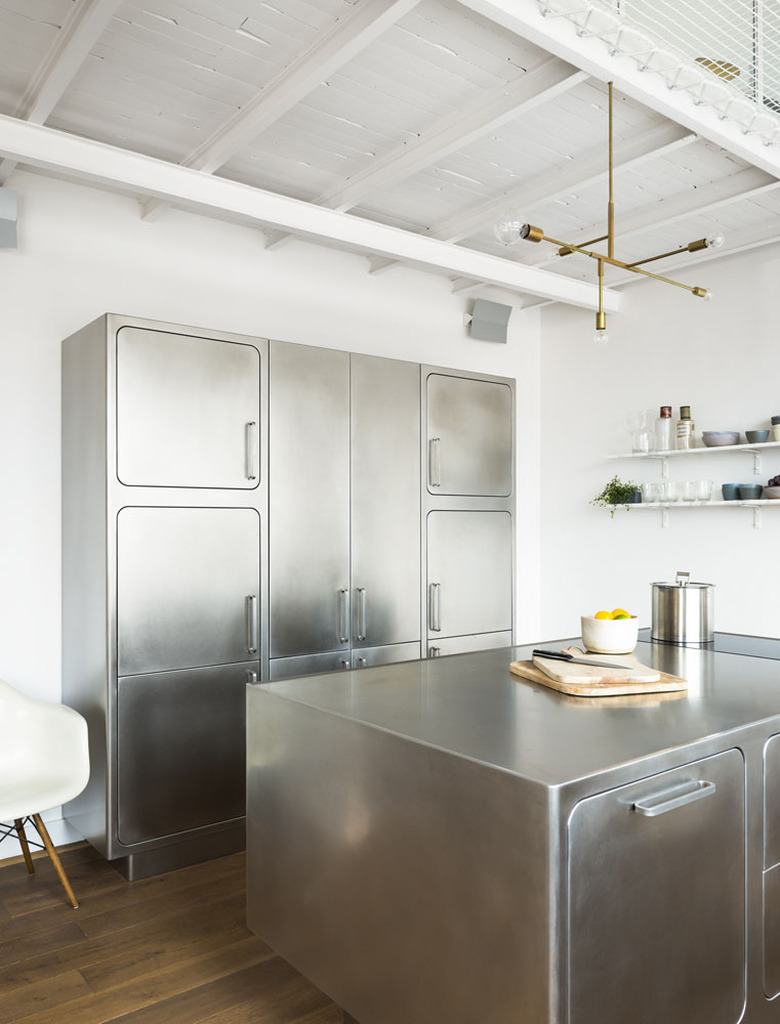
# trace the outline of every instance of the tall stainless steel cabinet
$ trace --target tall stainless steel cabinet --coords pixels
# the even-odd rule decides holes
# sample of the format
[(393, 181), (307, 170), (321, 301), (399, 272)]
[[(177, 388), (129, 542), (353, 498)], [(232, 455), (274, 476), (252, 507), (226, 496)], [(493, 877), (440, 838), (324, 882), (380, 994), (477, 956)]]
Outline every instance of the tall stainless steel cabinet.
[(263, 424), (267, 403), (267, 342), (108, 314), (66, 340), (63, 346), (63, 700), (86, 715), (90, 728), (92, 775), (85, 793), (65, 807), (65, 815), (93, 845), (131, 878), (241, 847), (243, 840), (244, 792), (244, 697), (246, 680), (258, 679), (267, 654), (265, 638), (267, 455)]
[(438, 367), (423, 367), (422, 396), (425, 427), (423, 478), (426, 571), (422, 582), (428, 657), (510, 645), (513, 639), (514, 550), (514, 382), (509, 379), (482, 376)]
[(270, 678), (274, 679), (311, 672), (420, 658), (420, 368), (418, 364), (273, 341), (270, 345)]

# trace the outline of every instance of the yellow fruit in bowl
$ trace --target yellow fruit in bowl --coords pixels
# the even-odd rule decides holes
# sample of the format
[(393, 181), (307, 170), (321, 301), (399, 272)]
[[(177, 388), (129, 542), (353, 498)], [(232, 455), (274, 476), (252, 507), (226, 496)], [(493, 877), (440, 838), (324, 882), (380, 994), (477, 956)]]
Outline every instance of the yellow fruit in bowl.
[(595, 613), (594, 618), (597, 619), (610, 619), (613, 617), (611, 613), (606, 611), (600, 610)]
[(630, 618), (630, 613), (622, 608), (615, 608), (611, 614), (611, 618), (615, 619), (622, 618)]

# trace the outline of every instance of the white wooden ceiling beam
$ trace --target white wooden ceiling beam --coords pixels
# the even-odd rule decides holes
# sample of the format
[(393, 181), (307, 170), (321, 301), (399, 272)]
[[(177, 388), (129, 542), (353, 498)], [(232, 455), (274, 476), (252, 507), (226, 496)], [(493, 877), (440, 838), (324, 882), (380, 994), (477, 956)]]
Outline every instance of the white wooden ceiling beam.
[[(564, 195), (607, 179), (608, 173), (606, 148), (602, 145), (593, 148), (569, 165), (552, 172), (545, 172), (514, 190), (506, 192), (496, 199), (492, 199), (442, 223), (426, 234), (430, 237), (448, 241), (457, 241), (476, 235), (495, 223), (502, 214), (511, 209), (529, 211), (540, 204), (551, 202)], [(616, 175), (651, 161), (665, 157), (697, 140), (697, 136), (668, 122), (650, 129), (616, 147), (614, 155), (614, 171)], [(376, 274), (392, 266), (392, 261), (374, 261), (369, 273)]]
[[(299, 55), (266, 85), (231, 118), (222, 125), (196, 149), (180, 162), (184, 166), (212, 173), (229, 161), (232, 156), (280, 119), (335, 72), (421, 2), (421, 0), (365, 0), (335, 22), (332, 29)], [(147, 203), (143, 209), (143, 217), (148, 218), (160, 208), (160, 203)]]
[[(52, 47), (36, 71), (14, 113), (17, 118), (43, 125), (115, 13), (122, 0), (76, 0), (70, 16), (60, 30)], [(0, 183), (4, 183), (13, 169), (13, 161), (3, 161), (0, 165)]]
[(320, 204), (341, 211), (353, 208), (367, 195), (409, 177), (494, 131), (509, 122), (565, 93), (587, 79), (587, 75), (565, 62), (552, 58), (513, 81), (492, 91), (464, 109), (460, 109), (436, 124), (433, 130), (422, 132), (416, 141), (399, 147), (383, 159), (372, 161), (363, 172), (352, 176), (344, 186), (319, 199)]
[(612, 55), (607, 44), (598, 38), (579, 35), (576, 27), (566, 17), (543, 17), (541, 5), (535, 0), (458, 0), (462, 5), (588, 72), (591, 76), (604, 82), (613, 81), (616, 90), (683, 126), (744, 160), (776, 177), (780, 177), (780, 148), (767, 146), (759, 136), (745, 132), (740, 125), (721, 118), (716, 110), (706, 105), (696, 105), (692, 96), (681, 90), (670, 89), (662, 78), (649, 72), (641, 72), (636, 62), (626, 55)]
[[(366, 195), (405, 179), (488, 134), (508, 122), (572, 89), (588, 77), (565, 62), (552, 58), (510, 83), (501, 85), (465, 109), (458, 110), (428, 131), (422, 132), (415, 142), (402, 145), (381, 159), (372, 161), (364, 170), (350, 178), (344, 186), (316, 200), (319, 205), (341, 211), (354, 208)], [(278, 245), (284, 236), (274, 235), (267, 239), (267, 248)]]
[[(780, 188), (780, 183), (757, 168), (747, 167), (728, 178), (717, 180), (702, 188), (692, 189), (644, 208), (637, 214), (622, 216), (619, 207), (615, 212), (615, 226), (616, 246), (619, 250), (620, 240), (648, 230), (674, 224), (691, 216), (703, 214), (730, 204), (759, 196), (765, 192)], [(551, 263), (561, 264), (555, 248), (546, 243), (538, 243), (533, 256), (525, 261), (526, 265), (539, 267)], [(576, 237), (560, 239), (564, 242), (574, 244), (606, 232), (606, 213), (603, 221), (589, 225), (578, 232)], [(528, 250), (528, 243), (518, 243)], [(545, 230), (543, 222), (540, 227)]]
[[(541, 270), (340, 212), (320, 207), (147, 156), (0, 115), (0, 156), (74, 180), (160, 199), (191, 210), (261, 227), (284, 230), (304, 239), (348, 251), (392, 257), (413, 266), (449, 276), (469, 277), (525, 294), (537, 295), (590, 309), (598, 308), (597, 286), (590, 283), (575, 281)], [(609, 312), (619, 309), (619, 298), (607, 289), (604, 303)]]

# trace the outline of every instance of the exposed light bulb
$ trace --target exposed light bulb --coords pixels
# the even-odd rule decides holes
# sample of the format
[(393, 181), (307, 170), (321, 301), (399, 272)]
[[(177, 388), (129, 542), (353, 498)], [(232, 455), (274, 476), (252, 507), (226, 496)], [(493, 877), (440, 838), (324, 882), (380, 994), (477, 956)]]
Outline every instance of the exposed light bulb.
[(606, 328), (597, 328), (594, 333), (593, 340), (594, 344), (602, 347), (606, 345), (609, 340), (608, 333)]
[(708, 237), (706, 240), (707, 247), (714, 248), (719, 248), (723, 245), (725, 240), (723, 234), (719, 234)]
[(701, 297), (707, 302), (711, 301), (713, 297), (713, 293), (711, 289), (707, 289), (705, 294)]
[(510, 245), (518, 243), (523, 236), (522, 231), (524, 223), (515, 213), (508, 213), (501, 217), (495, 224), (493, 230), (496, 239), (503, 244)]

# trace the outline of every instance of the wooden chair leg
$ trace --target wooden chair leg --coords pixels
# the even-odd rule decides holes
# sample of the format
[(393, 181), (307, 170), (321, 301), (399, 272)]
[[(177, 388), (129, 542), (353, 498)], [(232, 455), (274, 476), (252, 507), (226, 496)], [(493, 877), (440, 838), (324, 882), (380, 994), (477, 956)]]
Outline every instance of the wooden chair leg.
[(24, 829), (24, 824), (22, 819), (14, 819), (14, 824), (27, 868), (30, 874), (34, 873), (34, 866), (26, 836)]
[(74, 909), (78, 907), (78, 903), (73, 892), (55, 848), (52, 843), (47, 830), (41, 818), (40, 814), (32, 814), (33, 823), (38, 832), (71, 904)]

